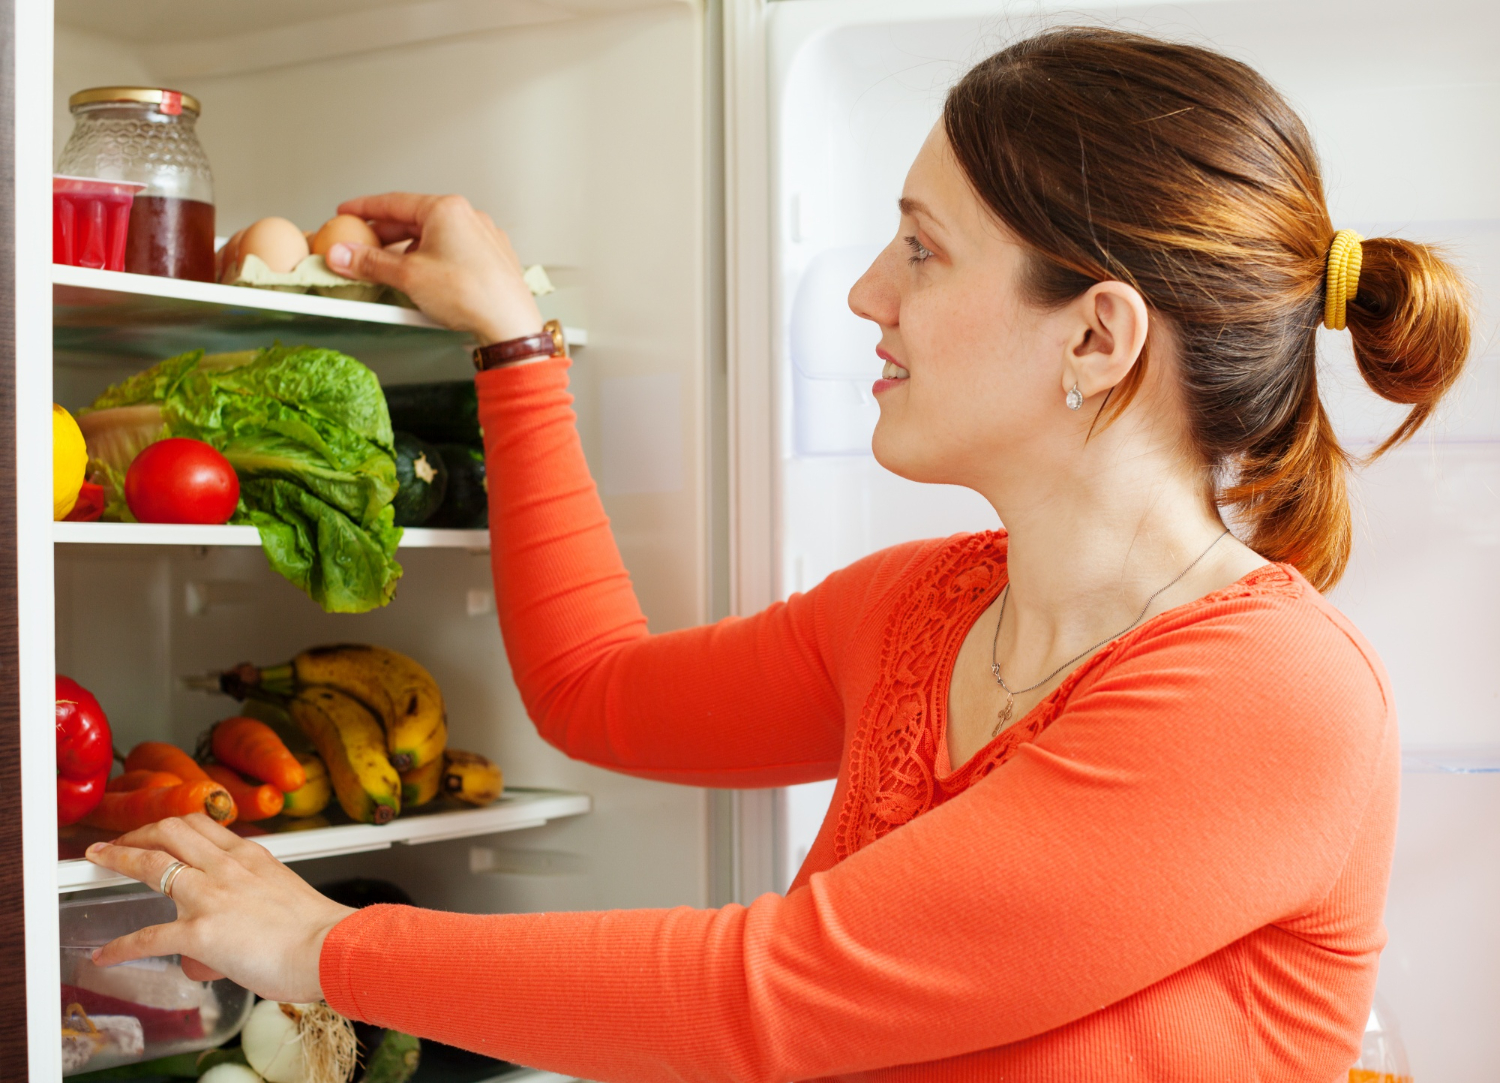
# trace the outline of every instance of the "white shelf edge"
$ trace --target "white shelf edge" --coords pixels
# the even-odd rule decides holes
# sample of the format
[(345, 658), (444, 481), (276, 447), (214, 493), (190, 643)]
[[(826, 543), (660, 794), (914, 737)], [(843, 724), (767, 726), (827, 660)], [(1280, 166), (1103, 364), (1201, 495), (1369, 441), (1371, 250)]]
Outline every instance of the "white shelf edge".
[[(204, 525), (83, 522), (55, 522), (52, 527), (53, 544), (151, 545), (212, 547), (219, 546), (260, 547), (258, 529), (247, 525)], [(408, 527), (404, 531), (400, 549), (435, 548), (483, 551), (490, 547), (488, 531)]]
[[(486, 808), (424, 813), (398, 818), (386, 825), (352, 824), (251, 838), (285, 863), (386, 849), (397, 843), (412, 845), (526, 829), (556, 819), (585, 814), (591, 809), (591, 798), (585, 794), (550, 790), (507, 789), (500, 801)], [(133, 883), (130, 878), (105, 870), (81, 858), (57, 862), (58, 891), (92, 890)]]
[[(277, 291), (53, 264), (52, 285), (134, 296), (156, 297), (202, 304), (442, 331), (447, 330), (417, 310), (390, 304), (365, 302)], [(564, 337), (569, 346), (587, 346), (588, 336), (586, 329), (565, 327)]]
[(213, 305), (292, 313), (311, 316), (442, 330), (440, 326), (416, 310), (399, 306), (253, 288), (52, 264), (52, 282), (56, 285), (129, 295), (157, 297)]
[(1500, 745), (1466, 745), (1462, 746), (1403, 746), (1402, 751), (1402, 773), (1451, 774), (1457, 775), (1500, 774)]

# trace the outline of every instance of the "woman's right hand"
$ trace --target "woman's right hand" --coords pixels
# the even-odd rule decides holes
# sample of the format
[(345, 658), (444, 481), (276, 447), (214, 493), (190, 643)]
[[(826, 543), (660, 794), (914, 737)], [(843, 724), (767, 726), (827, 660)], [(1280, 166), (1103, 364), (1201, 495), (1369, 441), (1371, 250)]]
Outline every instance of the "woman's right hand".
[(173, 922), (144, 928), (114, 940), (93, 952), (94, 965), (104, 967), (153, 956), (182, 955), (184, 971), (191, 980), (216, 980), (225, 975), (263, 998), (306, 1003), (322, 998), (320, 967), (322, 944), (332, 927), (355, 911), (326, 898), (257, 843), (236, 835), (199, 812), (184, 818), (165, 819), (124, 835), (110, 843), (95, 843), (86, 851), (89, 861), (157, 888), (175, 860), (186, 865), (169, 885), (177, 912)]
[(406, 251), (359, 245), (335, 244), (326, 257), (332, 270), (349, 277), (383, 284), (404, 292), (426, 315), (452, 329), (473, 333), (482, 345), (539, 333), (543, 322), (507, 235), (460, 195), (436, 196), (407, 193), (389, 193), (346, 201), (337, 210), (369, 221), (386, 246), (409, 240)]

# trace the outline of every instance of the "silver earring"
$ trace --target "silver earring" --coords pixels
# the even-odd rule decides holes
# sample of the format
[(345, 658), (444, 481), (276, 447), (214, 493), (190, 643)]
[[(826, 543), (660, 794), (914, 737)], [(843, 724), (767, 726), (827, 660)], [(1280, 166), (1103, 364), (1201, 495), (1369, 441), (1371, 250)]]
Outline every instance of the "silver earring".
[(1065, 403), (1068, 409), (1076, 411), (1081, 408), (1084, 401), (1084, 397), (1076, 383), (1067, 393)]

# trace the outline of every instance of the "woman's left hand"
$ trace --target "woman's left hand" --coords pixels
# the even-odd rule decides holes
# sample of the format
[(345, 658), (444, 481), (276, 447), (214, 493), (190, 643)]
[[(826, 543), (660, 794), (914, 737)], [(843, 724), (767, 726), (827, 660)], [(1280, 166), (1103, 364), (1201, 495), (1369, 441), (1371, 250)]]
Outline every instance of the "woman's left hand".
[(182, 956), (184, 971), (194, 980), (229, 978), (264, 998), (288, 1002), (312, 1002), (322, 999), (319, 971), (321, 948), (330, 929), (354, 911), (323, 896), (258, 844), (241, 838), (200, 813), (183, 818), (167, 819), (89, 848), (87, 857), (96, 864), (139, 880), (155, 890), (174, 859), (186, 863), (170, 886), (179, 916), (169, 924), (149, 927), (110, 942), (94, 954), (96, 965), (107, 966), (140, 958), (176, 954)]

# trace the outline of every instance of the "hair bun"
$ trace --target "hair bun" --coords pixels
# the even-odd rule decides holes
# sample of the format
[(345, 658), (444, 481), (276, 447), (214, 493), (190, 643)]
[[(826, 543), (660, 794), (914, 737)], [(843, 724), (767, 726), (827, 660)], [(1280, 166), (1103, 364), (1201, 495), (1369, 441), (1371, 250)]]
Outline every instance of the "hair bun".
[(1357, 292), (1347, 308), (1347, 324), (1359, 370), (1369, 387), (1386, 400), (1414, 407), (1400, 425), (1375, 451), (1376, 456), (1408, 439), (1426, 420), (1441, 397), (1459, 377), (1470, 349), (1470, 297), (1465, 281), (1455, 267), (1433, 246), (1401, 239), (1380, 237), (1365, 240)]

